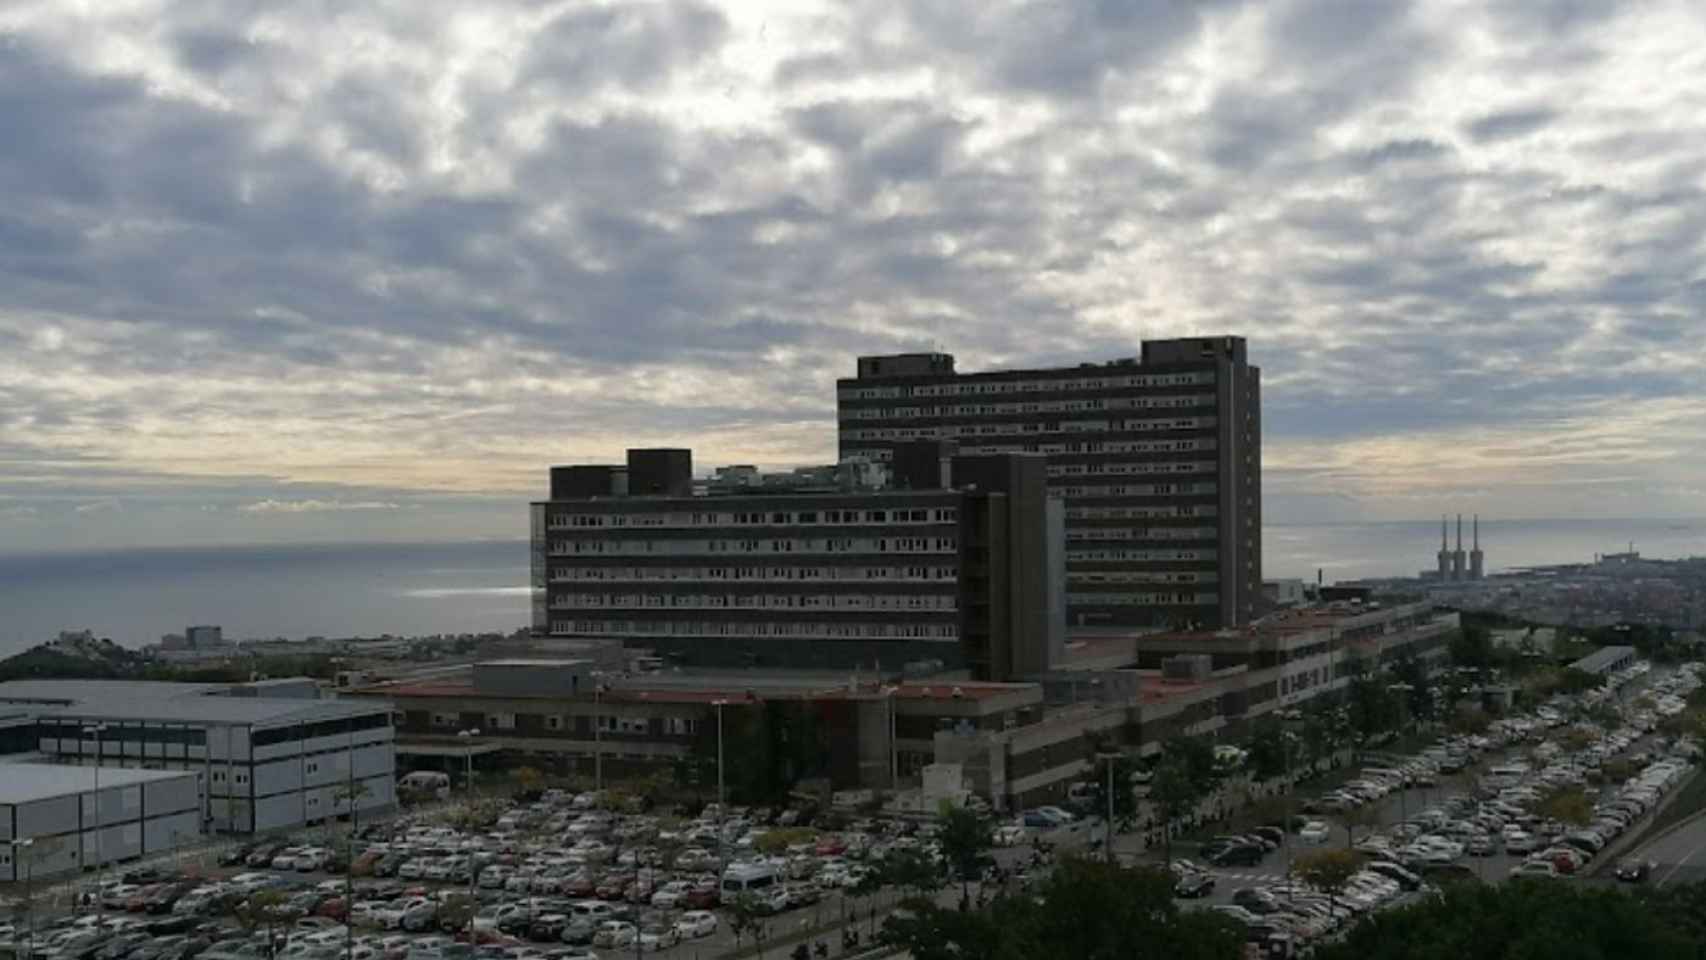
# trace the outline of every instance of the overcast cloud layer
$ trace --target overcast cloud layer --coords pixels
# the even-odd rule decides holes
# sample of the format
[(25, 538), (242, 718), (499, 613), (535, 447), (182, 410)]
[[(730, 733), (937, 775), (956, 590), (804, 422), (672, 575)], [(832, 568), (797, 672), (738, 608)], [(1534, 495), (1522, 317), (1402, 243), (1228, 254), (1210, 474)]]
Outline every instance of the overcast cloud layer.
[(1706, 515), (1706, 9), (1696, 0), (1448, 2), (1163, 0), (637, 3), (375, 0), (9, 0), (0, 14), (0, 550), (117, 542), (524, 535), (518, 502), (541, 493), (548, 463), (617, 457), (627, 444), (691, 444), (700, 463), (810, 464), (834, 456), (833, 383), (860, 353), (945, 348), (967, 369), (1130, 357), (1143, 337), (1239, 332), (1265, 370), (1269, 521), (1426, 517), (1447, 509), (1508, 517)]

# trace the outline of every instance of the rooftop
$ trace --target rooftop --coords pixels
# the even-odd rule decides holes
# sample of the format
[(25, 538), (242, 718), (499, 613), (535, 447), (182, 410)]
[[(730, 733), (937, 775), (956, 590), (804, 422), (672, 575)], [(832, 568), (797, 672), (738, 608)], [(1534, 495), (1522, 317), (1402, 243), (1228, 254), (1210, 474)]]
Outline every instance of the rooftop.
[(1571, 664), (1571, 668), (1591, 674), (1603, 674), (1617, 661), (1630, 657), (1636, 652), (1632, 646), (1605, 646)]
[(40, 704), (39, 713), (99, 720), (145, 720), (167, 722), (258, 725), (371, 714), (375, 708), (371, 702), (293, 698), (276, 698), (229, 695), (234, 685), (112, 680), (23, 680), (0, 682), (0, 704)]
[[(17, 763), (3, 766), (4, 777), (0, 779), (0, 805), (14, 805), (82, 792), (92, 792), (95, 785), (95, 768), (72, 765)], [(191, 771), (159, 771), (131, 768), (103, 767), (100, 772), (100, 785), (103, 792), (110, 788), (194, 776)]]

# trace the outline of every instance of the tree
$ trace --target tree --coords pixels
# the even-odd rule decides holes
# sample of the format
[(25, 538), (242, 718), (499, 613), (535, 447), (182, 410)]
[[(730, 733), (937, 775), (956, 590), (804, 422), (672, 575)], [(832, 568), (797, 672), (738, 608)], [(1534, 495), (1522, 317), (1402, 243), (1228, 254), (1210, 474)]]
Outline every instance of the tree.
[(1485, 627), (1474, 625), (1466, 625), (1449, 639), (1448, 648), (1450, 659), (1454, 666), (1482, 670), (1489, 668), (1492, 664), (1494, 654), (1490, 631)]
[(1584, 792), (1575, 789), (1565, 788), (1548, 793), (1536, 806), (1536, 811), (1542, 816), (1575, 826), (1585, 826), (1593, 820), (1593, 800)]
[(1284, 776), (1289, 767), (1287, 736), (1282, 724), (1270, 719), (1258, 724), (1247, 744), (1249, 768), (1257, 780), (1265, 781)]
[(544, 780), (543, 776), (538, 769), (531, 766), (522, 766), (513, 770), (510, 775), (516, 786), (518, 794), (523, 797), (536, 799)]
[(1434, 960), (1453, 957), (1468, 960), (1620, 960), (1638, 957), (1648, 960), (1698, 960), (1698, 940), (1689, 936), (1681, 921), (1668, 916), (1657, 903), (1644, 902), (1616, 889), (1598, 885), (1529, 880), (1494, 885), (1450, 884), (1437, 894), (1379, 914), (1350, 928), (1341, 941), (1319, 946), (1316, 960)]
[(992, 861), (988, 851), (994, 846), (990, 823), (970, 809), (954, 807), (943, 811), (938, 817), (939, 831), (937, 837), (948, 868), (962, 884), (962, 901), (969, 901), (969, 884), (982, 876), (983, 872)]
[(1166, 871), (1148, 867), (1133, 868), (1072, 858), (1065, 858), (1034, 895), (1001, 899), (993, 910), (960, 913), (918, 901), (908, 903), (908, 914), (887, 923), (879, 940), (922, 960), (1111, 960), (1135, 957), (1165, 957), (1178, 960), (1234, 960), (1241, 955), (1244, 933), (1225, 918), (1208, 911), (1180, 911), (1172, 897), (1172, 879)]
[(883, 860), (883, 872), (886, 882), (904, 890), (911, 890), (915, 896), (922, 896), (940, 889), (943, 878), (941, 867), (920, 850), (913, 848), (905, 848), (892, 851)]
[(477, 900), (465, 892), (458, 892), (444, 897), (439, 906), (437, 917), (440, 928), (448, 933), (468, 928), (472, 942), (471, 924), (479, 905)]
[(1293, 873), (1305, 882), (1328, 895), (1330, 914), (1334, 912), (1338, 895), (1343, 892), (1349, 881), (1361, 868), (1361, 857), (1351, 850), (1323, 850), (1299, 856), (1294, 862)]
[(1370, 833), (1382, 823), (1380, 804), (1372, 803), (1350, 808), (1342, 812), (1341, 816), (1345, 822), (1349, 845), (1354, 846), (1356, 842), (1355, 832), (1356, 828), (1368, 828)]
[(1139, 759), (1120, 754), (1109, 760), (1109, 755), (1117, 752), (1113, 744), (1100, 741), (1093, 741), (1089, 757), (1092, 788), (1091, 811), (1093, 815), (1106, 817), (1109, 809), (1108, 782), (1108, 765), (1113, 764), (1113, 822), (1108, 829), (1129, 830), (1136, 817), (1138, 805), (1133, 788), (1133, 779), (1139, 768)]
[(1173, 757), (1165, 757), (1155, 769), (1150, 786), (1150, 799), (1160, 811), (1163, 824), (1164, 850), (1166, 860), (1171, 863), (1171, 825), (1183, 815), (1195, 809), (1202, 799), (1202, 795), (1193, 781), (1183, 760)]
[(755, 935), (761, 923), (757, 898), (749, 892), (741, 892), (727, 908), (729, 930), (734, 937), (736, 949), (740, 949), (742, 937)]
[(281, 890), (269, 888), (257, 891), (236, 906), (232, 914), (241, 927), (250, 934), (263, 927), (266, 933), (268, 957), (273, 957), (276, 952), (275, 927), (286, 919), (284, 908), (287, 898)]

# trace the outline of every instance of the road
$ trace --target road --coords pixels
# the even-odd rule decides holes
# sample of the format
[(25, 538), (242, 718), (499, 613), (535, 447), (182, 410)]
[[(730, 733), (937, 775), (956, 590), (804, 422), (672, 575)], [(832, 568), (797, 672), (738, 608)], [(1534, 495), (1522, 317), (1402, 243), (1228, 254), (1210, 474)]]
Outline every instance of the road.
[(1656, 885), (1683, 884), (1706, 880), (1706, 813), (1684, 822), (1681, 826), (1650, 842), (1627, 857), (1651, 860), (1657, 865), (1648, 881)]

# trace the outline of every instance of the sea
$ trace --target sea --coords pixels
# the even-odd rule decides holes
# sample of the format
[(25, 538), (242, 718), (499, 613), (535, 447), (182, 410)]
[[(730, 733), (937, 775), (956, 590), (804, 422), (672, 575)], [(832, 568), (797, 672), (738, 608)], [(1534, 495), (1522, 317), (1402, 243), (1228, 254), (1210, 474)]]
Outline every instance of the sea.
[[(31, 555), (0, 554), (0, 657), (54, 638), (60, 630), (85, 630), (134, 648), (194, 624), (220, 624), (229, 638), (377, 637), (512, 631), (529, 623), (528, 543), (519, 540), (401, 544), (319, 544), (140, 549)], [(1412, 575), (1434, 567), (1439, 541), (1438, 521), (1267, 526), (1264, 531), (1264, 576), (1338, 580)], [(1520, 567), (1591, 561), (1598, 554), (1634, 549), (1644, 556), (1669, 559), (1706, 555), (1706, 519), (1652, 520), (1555, 520), (1482, 521), (1481, 540), (1490, 573)]]

